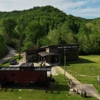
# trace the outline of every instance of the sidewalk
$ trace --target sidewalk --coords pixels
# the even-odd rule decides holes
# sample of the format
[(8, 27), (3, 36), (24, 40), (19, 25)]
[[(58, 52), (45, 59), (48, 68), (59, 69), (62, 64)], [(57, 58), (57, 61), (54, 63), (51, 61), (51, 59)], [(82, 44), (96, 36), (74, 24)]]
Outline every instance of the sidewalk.
[(1, 64), (10, 59), (14, 56), (16, 55), (16, 53), (14, 49), (8, 46), (7, 47), (9, 51), (8, 55), (5, 57), (1, 59), (0, 60), (0, 64)]
[[(76, 85), (79, 89), (84, 89), (87, 93), (88, 95), (93, 96), (100, 100), (100, 95), (97, 91), (92, 84), (83, 84), (80, 82), (75, 78), (67, 72), (65, 70), (65, 76), (70, 79), (72, 79), (72, 80)], [(59, 66), (56, 66), (57, 71), (61, 73), (62, 74), (64, 74), (64, 70)]]

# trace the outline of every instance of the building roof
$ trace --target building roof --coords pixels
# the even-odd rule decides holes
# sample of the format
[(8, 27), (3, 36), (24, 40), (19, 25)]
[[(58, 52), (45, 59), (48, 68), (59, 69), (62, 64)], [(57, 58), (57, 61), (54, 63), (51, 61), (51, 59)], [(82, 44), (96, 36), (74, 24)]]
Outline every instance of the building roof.
[[(51, 66), (48, 66), (44, 67), (31, 67), (30, 70), (33, 71), (51, 71)], [(19, 71), (20, 69), (20, 67), (2, 67), (1, 69), (0, 67), (0, 71)], [(27, 68), (27, 67), (26, 66), (26, 68)]]
[(37, 49), (27, 50), (22, 51), (28, 53), (30, 54), (35, 53), (41, 52), (46, 50), (45, 49), (45, 48), (41, 48)]
[(51, 66), (47, 66), (45, 67), (31, 67), (31, 72), (32, 70), (35, 71), (51, 71)]
[(64, 47), (62, 48), (69, 46), (71, 47), (75, 46), (79, 47), (78, 43), (77, 45), (71, 45), (65, 44), (67, 45), (54, 45), (44, 46), (40, 48), (53, 48)]
[(30, 70), (33, 71), (50, 71), (51, 70), (51, 66), (50, 65), (43, 67), (34, 67), (33, 63), (23, 63), (18, 67), (0, 67), (0, 71), (19, 71), (21, 67), (22, 68), (26, 68), (30, 67)]
[(53, 53), (43, 52), (39, 52), (38, 54), (43, 57), (51, 55), (58, 55), (60, 54)]
[(19, 71), (19, 67), (2, 67), (1, 66), (0, 71)]
[(34, 67), (34, 64), (32, 63), (23, 63), (18, 67)]

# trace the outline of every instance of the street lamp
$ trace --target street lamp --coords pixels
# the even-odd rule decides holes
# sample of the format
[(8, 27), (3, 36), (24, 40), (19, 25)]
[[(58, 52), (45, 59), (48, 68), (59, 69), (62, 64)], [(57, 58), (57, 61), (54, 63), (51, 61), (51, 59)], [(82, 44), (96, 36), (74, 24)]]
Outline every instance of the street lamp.
[(66, 50), (64, 46), (64, 80), (65, 78), (65, 71), (66, 61), (66, 57), (65, 52)]

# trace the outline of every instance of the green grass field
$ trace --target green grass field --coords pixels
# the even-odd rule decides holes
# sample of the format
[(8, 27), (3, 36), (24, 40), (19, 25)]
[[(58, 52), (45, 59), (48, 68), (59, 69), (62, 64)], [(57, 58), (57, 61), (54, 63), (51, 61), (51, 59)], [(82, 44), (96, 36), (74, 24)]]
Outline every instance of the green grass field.
[(67, 71), (79, 80), (80, 82), (88, 84), (93, 84), (100, 94), (100, 87), (97, 83), (97, 76), (100, 75), (100, 55), (89, 55), (87, 56), (80, 56), (80, 58), (78, 62), (67, 62), (66, 65), (66, 71)]
[(0, 100), (97, 100), (96, 98), (88, 96), (87, 98), (82, 98), (80, 95), (76, 94), (69, 94), (69, 89), (67, 85), (67, 80), (64, 80), (63, 75), (57, 75), (59, 76), (55, 76), (55, 78), (58, 83), (58, 87), (60, 92), (59, 91), (59, 95), (58, 93), (55, 89), (52, 94), (50, 90), (46, 93), (46, 92), (45, 90), (41, 90), (27, 89), (21, 89), (21, 92), (20, 89), (14, 89), (12, 92), (11, 89), (8, 89), (6, 92), (4, 89), (0, 91)]

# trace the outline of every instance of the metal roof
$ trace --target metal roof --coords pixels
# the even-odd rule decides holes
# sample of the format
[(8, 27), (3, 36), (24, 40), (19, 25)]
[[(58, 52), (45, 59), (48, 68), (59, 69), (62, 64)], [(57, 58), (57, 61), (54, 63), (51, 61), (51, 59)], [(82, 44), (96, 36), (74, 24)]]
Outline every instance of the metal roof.
[(23, 63), (18, 67), (34, 67), (34, 64), (32, 63)]
[(2, 67), (1, 66), (0, 71), (17, 71), (21, 68), (17, 67)]
[(49, 66), (45, 66), (47, 67), (33, 67), (32, 66), (31, 71), (50, 71), (51, 69), (51, 67)]
[(75, 46), (79, 47), (79, 44), (73, 45), (68, 44), (64, 45), (51, 45), (40, 47), (43, 48), (58, 48), (59, 46), (64, 48), (65, 47), (70, 46), (71, 47)]
[[(51, 69), (51, 67), (49, 66), (45, 66), (47, 67), (31, 67), (30, 70), (33, 71), (50, 71)], [(3, 68), (0, 68), (0, 71), (19, 71), (21, 69), (18, 67), (7, 67)]]
[(60, 54), (53, 53), (43, 52), (39, 52), (38, 54), (43, 57), (45, 56), (54, 55), (58, 55)]

